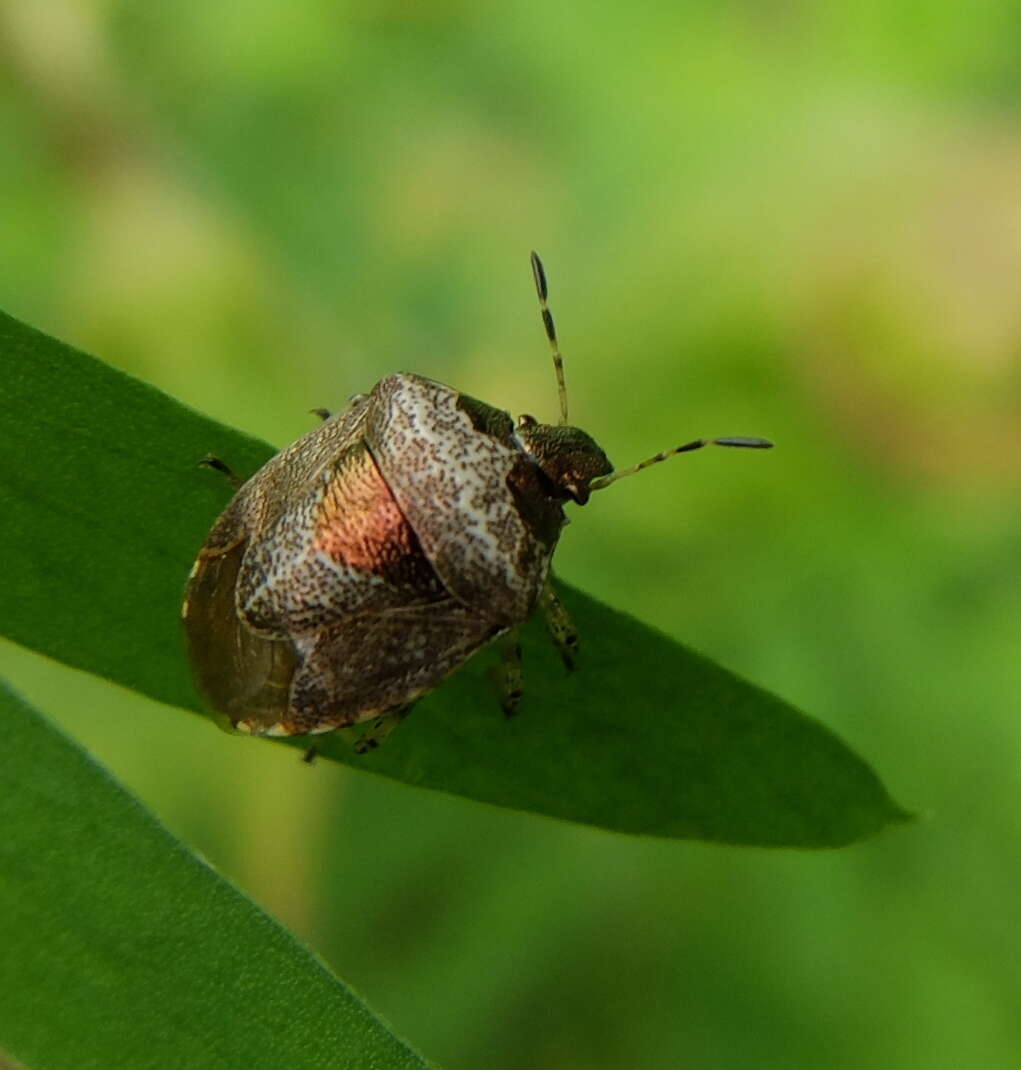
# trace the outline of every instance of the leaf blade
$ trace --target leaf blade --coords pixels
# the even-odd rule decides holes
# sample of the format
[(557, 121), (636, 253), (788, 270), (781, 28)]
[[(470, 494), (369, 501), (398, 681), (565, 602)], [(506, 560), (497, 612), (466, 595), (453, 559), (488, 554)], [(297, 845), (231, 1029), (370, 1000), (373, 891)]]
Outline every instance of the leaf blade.
[[(586, 643), (583, 667), (567, 679), (532, 621), (525, 631), (529, 696), (518, 719), (504, 725), (484, 678), (487, 655), (479, 656), (431, 695), (380, 753), (356, 758), (342, 739), (321, 740), (324, 754), (409, 783), (624, 832), (758, 845), (818, 847), (848, 844), (906, 819), (869, 767), (823, 726), (655, 631), (569, 588), (563, 593)], [(206, 532), (231, 493), (220, 476), (194, 467), (210, 451), (244, 474), (252, 472), (273, 453), (270, 447), (209, 420), (167, 396), (13, 320), (0, 315), (0, 350), (11, 367), (0, 385), (0, 533), (9, 555), (11, 583), (0, 587), (0, 629), (22, 644), (172, 704), (201, 710), (183, 658), (179, 610), (185, 579)]]
[[(911, 818), (889, 797), (876, 774), (827, 728), (775, 697), (637, 621), (561, 584), (563, 599), (576, 620), (585, 622), (580, 668), (567, 676), (548, 645), (540, 622), (530, 621), (523, 638), (526, 667), (542, 666), (543, 693), (512, 720), (501, 724), (487, 679), (471, 664), (426, 699), (401, 729), (400, 747), (388, 745), (360, 760), (365, 767), (405, 781), (434, 787), (442, 779), (445, 790), (501, 806), (510, 806), (625, 833), (758, 846), (837, 847), (855, 842)], [(629, 651), (630, 672), (641, 682), (643, 714), (621, 717), (622, 692), (612, 649), (622, 642)], [(344, 740), (322, 737), (328, 754), (349, 762)], [(675, 706), (665, 718), (654, 711)], [(640, 790), (620, 790), (619, 785), (636, 785)], [(458, 761), (450, 762), (451, 742)]]
[(195, 857), (77, 747), (0, 682), (0, 720), (4, 727), (5, 836), (0, 841), (0, 991), (0, 1045), (28, 1066), (167, 1066), (168, 1062), (197, 1069), (237, 1065), (332, 1067), (339, 1064), (417, 1069), (426, 1065), (292, 936)]

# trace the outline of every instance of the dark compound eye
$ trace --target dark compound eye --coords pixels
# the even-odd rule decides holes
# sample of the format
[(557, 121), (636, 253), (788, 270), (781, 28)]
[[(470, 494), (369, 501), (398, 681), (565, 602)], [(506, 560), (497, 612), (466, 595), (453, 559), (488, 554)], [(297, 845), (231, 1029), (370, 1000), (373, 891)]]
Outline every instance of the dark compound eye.
[(519, 416), (517, 426), (520, 428), (533, 426), (537, 424), (536, 418), (528, 414), (523, 414)]

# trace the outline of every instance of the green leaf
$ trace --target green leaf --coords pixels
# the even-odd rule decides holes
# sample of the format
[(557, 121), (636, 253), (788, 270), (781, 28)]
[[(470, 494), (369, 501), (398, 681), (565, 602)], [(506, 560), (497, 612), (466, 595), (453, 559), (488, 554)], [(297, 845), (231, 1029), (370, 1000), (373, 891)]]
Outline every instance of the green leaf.
[[(376, 754), (357, 758), (341, 737), (317, 737), (324, 754), (411, 783), (507, 806), (627, 832), (757, 845), (836, 846), (858, 840), (906, 818), (868, 766), (820, 724), (628, 616), (567, 588), (563, 596), (584, 638), (581, 668), (567, 676), (533, 620), (524, 633), (528, 694), (517, 719), (505, 723), (484, 674), (493, 656), (484, 652), (420, 704), (401, 730)], [(179, 618), (180, 597), (194, 557), (230, 492), (221, 475), (196, 468), (196, 460), (212, 452), (246, 475), (271, 456), (271, 448), (187, 409), (169, 397), (8, 318), (0, 316), (0, 346), (6, 371), (0, 383), (0, 534), (7, 559), (6, 583), (0, 586), (0, 630), (25, 645), (173, 704), (201, 710), (185, 663)]]
[(4, 833), (0, 845), (0, 1064), (5, 1050), (27, 1067), (223, 1068), (227, 1066), (421, 1068), (427, 1065), (400, 1041), (336, 978), (288, 933), (189, 852), (82, 751), (0, 683), (0, 720), (4, 731), (3, 788)]

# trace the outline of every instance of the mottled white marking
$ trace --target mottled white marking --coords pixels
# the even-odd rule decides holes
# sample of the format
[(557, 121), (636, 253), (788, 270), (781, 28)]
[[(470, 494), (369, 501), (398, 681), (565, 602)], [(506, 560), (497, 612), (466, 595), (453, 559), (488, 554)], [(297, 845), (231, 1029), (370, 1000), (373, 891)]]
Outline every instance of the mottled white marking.
[(260, 730), (260, 734), (275, 737), (286, 737), (293, 734), (286, 726), (281, 723), (275, 723), (267, 728)]
[(506, 482), (522, 452), (474, 428), (469, 414), (458, 407), (459, 393), (449, 387), (419, 376), (402, 374), (387, 377), (374, 388), (366, 421), (366, 441), (400, 507), (445, 586), (462, 601), (495, 619), (512, 623), (525, 619), (534, 607), (548, 564), (548, 553), (536, 553), (535, 539), (523, 522)]
[[(194, 584), (210, 554), (224, 555), (241, 545), (240, 561), (226, 562), (224, 577), (234, 576), (235, 605), (243, 628), (201, 628), (200, 586), (186, 596), (184, 610), (193, 650), (201, 650), (205, 670), (242, 659), (227, 683), (243, 692), (235, 695), (212, 688), (222, 712), (243, 718), (233, 725), (241, 734), (277, 736), (322, 733), (377, 717), (410, 704), (497, 635), (531, 614), (546, 576), (557, 530), (558, 501), (544, 499), (548, 513), (521, 518), (515, 494), (543, 495), (508, 414), (478, 403), (470, 414), (457, 406), (462, 396), (447, 386), (409, 374), (386, 379), (273, 459), (242, 487), (217, 523), (191, 576)], [(346, 499), (327, 499), (343, 486), (345, 467), (370, 454), (418, 542), (412, 550), (403, 542), (381, 569), (357, 569), (325, 550), (318, 536), (325, 507), (342, 509)]]

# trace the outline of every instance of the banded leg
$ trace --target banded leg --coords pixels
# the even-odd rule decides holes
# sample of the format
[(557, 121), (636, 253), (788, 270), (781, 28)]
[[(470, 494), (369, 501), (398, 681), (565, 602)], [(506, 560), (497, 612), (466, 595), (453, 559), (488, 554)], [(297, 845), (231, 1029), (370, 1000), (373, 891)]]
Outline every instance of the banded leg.
[(566, 668), (569, 672), (575, 668), (579, 645), (578, 633), (566, 609), (553, 589), (552, 582), (547, 578), (540, 601), (545, 614), (547, 629), (560, 654)]
[(396, 707), (385, 712), (372, 721), (369, 728), (354, 744), (353, 748), (356, 754), (364, 754), (379, 747), (410, 712), (415, 703), (408, 703), (402, 706)]
[(516, 627), (506, 633), (499, 641), (501, 652), (501, 664), (492, 671), (500, 696), (501, 709), (507, 718), (515, 715), (523, 694), (522, 651)]

